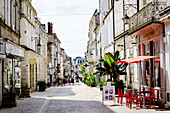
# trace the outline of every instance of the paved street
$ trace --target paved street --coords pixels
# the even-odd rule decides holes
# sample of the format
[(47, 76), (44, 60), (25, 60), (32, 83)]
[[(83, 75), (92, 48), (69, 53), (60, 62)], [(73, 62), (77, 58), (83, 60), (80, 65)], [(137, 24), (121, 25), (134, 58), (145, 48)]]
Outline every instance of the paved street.
[(88, 87), (82, 83), (78, 83), (73, 86), (72, 85), (68, 85), (63, 87), (53, 87), (49, 88), (44, 92), (33, 92), (31, 98), (22, 98), (17, 101), (17, 107), (9, 108), (4, 108), (0, 110), (0, 113), (122, 113), (137, 113), (135, 112), (144, 113), (148, 113), (146, 112), (153, 113), (170, 113), (170, 111), (163, 111), (152, 109), (138, 109), (134, 108), (131, 110), (123, 105), (114, 104), (113, 102), (104, 102), (105, 106), (101, 104), (101, 93), (99, 89), (100, 88), (92, 88)]

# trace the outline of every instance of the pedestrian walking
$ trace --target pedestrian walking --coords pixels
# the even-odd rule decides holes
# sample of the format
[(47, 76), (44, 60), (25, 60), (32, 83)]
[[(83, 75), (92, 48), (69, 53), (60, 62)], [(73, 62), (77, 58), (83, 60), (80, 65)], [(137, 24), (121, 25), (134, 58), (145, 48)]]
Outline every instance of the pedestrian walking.
[(57, 86), (59, 86), (59, 77), (57, 77)]
[(73, 78), (71, 79), (72, 85), (74, 85), (74, 79)]
[(63, 85), (65, 86), (66, 81), (64, 77), (63, 80)]

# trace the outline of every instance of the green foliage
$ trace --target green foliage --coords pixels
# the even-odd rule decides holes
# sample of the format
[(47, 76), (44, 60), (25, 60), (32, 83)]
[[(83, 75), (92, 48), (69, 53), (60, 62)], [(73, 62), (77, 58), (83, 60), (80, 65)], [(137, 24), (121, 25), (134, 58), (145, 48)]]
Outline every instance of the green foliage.
[(112, 82), (111, 83), (112, 85), (121, 84), (125, 86), (125, 83), (124, 85), (123, 80), (118, 80), (120, 81)]
[(101, 81), (97, 84), (100, 85), (104, 85), (102, 86), (107, 85), (107, 82), (105, 81)]
[(106, 75), (110, 75), (111, 76), (111, 80), (113, 76), (114, 81), (119, 81), (119, 75), (124, 75), (126, 74), (125, 70), (127, 66), (128, 65), (123, 63), (119, 64), (121, 63), (118, 64), (115, 62), (120, 61), (119, 55), (119, 51), (117, 51), (113, 54), (115, 55), (113, 55), (109, 52), (105, 54), (105, 59), (101, 59), (100, 62), (100, 63), (104, 66), (95, 68), (100, 72), (102, 72)]
[(46, 84), (45, 80), (40, 80), (42, 81), (38, 81), (38, 86), (46, 86)]
[(84, 73), (83, 78), (85, 83), (87, 79), (88, 76), (89, 78), (89, 74), (88, 73)]
[(13, 74), (10, 74), (10, 79), (13, 79)]
[(60, 79), (59, 81), (59, 85), (61, 85), (62, 81)]
[(68, 78), (68, 76), (65, 76), (66, 81)]
[(81, 69), (80, 73), (83, 74), (85, 71), (85, 63), (84, 61), (80, 67)]
[(0, 25), (5, 22), (5, 18), (4, 20), (3, 17), (0, 17)]
[(96, 86), (95, 83), (95, 75), (91, 74), (90, 74), (89, 78), (88, 76), (85, 82), (88, 86), (95, 87)]

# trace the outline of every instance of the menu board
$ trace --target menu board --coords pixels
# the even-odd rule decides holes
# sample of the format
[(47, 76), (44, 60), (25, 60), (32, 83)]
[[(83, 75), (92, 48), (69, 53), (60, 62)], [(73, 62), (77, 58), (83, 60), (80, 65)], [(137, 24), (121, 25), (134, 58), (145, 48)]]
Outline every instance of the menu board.
[(103, 100), (106, 101), (116, 101), (115, 94), (115, 86), (110, 86), (106, 85), (108, 86), (103, 86)]

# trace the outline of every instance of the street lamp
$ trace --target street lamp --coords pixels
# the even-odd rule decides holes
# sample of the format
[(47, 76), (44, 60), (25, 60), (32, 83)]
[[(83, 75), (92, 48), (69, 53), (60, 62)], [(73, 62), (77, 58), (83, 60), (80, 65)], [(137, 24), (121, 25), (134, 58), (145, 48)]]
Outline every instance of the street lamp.
[(122, 19), (124, 22), (124, 24), (129, 24), (129, 20), (130, 20), (129, 16), (127, 14), (128, 9), (131, 7), (135, 8), (135, 10), (136, 8), (138, 13), (139, 11), (139, 0), (137, 0), (137, 4), (124, 4), (124, 0), (123, 1), (124, 6), (123, 4), (124, 19), (123, 17)]
[(124, 22), (124, 24), (129, 24), (130, 19), (128, 15), (126, 13), (124, 17), (125, 18), (122, 18)]

